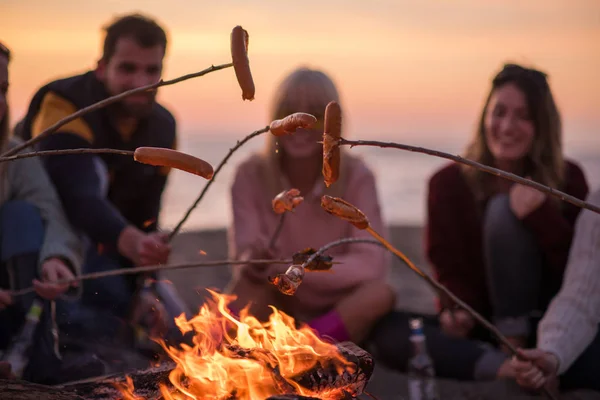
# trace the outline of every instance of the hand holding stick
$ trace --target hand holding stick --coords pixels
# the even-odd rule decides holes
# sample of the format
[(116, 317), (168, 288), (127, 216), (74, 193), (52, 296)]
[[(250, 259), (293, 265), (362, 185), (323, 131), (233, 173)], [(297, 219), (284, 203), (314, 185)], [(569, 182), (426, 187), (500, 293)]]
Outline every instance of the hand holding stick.
[[(123, 268), (119, 268), (111, 270), (80, 275), (73, 279), (63, 280), (58, 280), (54, 282), (57, 285), (70, 285), (85, 280), (91, 280), (114, 276), (127, 275), (167, 270), (172, 270), (205, 267), (211, 267), (227, 265), (242, 265), (246, 264), (259, 265), (267, 263), (274, 264), (289, 264), (294, 261), (290, 259), (271, 259), (267, 260), (263, 259), (250, 259), (248, 260), (220, 260), (179, 264), (167, 264), (139, 267)], [(28, 288), (5, 292), (12, 296), (18, 296), (34, 292), (34, 286)]]

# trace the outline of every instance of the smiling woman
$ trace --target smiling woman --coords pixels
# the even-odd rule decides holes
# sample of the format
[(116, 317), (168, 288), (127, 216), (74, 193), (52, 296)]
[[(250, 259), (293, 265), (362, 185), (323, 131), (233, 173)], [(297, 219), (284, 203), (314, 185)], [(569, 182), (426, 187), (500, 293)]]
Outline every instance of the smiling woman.
[[(471, 302), (472, 306), (495, 318), (498, 328), (518, 345), (526, 344), (533, 330), (528, 317), (537, 310), (543, 310), (560, 286), (576, 218), (580, 210), (569, 204), (562, 204), (538, 191), (518, 184), (513, 184), (469, 168), (452, 165), (444, 168), (433, 176), (430, 182), (428, 209), (428, 255), (441, 280), (454, 288), (454, 292)], [(511, 172), (584, 199), (589, 189), (582, 171), (575, 163), (564, 160), (561, 144), (561, 119), (545, 74), (539, 71), (508, 63), (495, 77), (481, 115), (479, 126), (466, 154), (467, 158)], [(442, 328), (449, 332), (461, 331), (450, 318), (444, 318), (453, 306), (447, 299), (440, 299), (442, 308)], [(471, 335), (469, 328), (463, 335)], [(483, 238), (478, 233), (482, 228)]]
[[(492, 319), (497, 328), (516, 347), (522, 347), (532, 342), (537, 324), (536, 315), (541, 314), (560, 287), (571, 243), (575, 221), (580, 211), (578, 207), (547, 196), (541, 192), (467, 167), (451, 164), (437, 171), (430, 179), (427, 205), (426, 254), (440, 283), (485, 317)], [(560, 117), (545, 73), (509, 63), (495, 76), (481, 113), (478, 128), (466, 152), (466, 158), (522, 176), (558, 189), (583, 200), (589, 190), (581, 168), (563, 157)], [(512, 376), (514, 372), (502, 348), (480, 347), (475, 340), (491, 342), (495, 347), (500, 347), (465, 310), (461, 310), (449, 297), (439, 296), (439, 319), (429, 322), (431, 353), (438, 375), (457, 379), (492, 379)], [(403, 368), (406, 361), (401, 345), (390, 344), (392, 333), (397, 337), (406, 331), (407, 317), (400, 312), (385, 318), (380, 327), (381, 335), (376, 340), (380, 347), (378, 351), (386, 361), (396, 367)]]

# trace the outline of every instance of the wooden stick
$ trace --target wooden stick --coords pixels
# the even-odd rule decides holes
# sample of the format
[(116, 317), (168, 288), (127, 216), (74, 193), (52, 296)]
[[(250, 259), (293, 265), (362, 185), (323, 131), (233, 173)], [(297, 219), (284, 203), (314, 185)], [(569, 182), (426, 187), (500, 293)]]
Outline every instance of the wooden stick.
[[(286, 260), (253, 259), (244, 261), (240, 260), (220, 260), (192, 263), (165, 265), (158, 265), (141, 267), (123, 268), (81, 275), (73, 279), (59, 280), (53, 283), (59, 285), (66, 284), (70, 284), (84, 280), (97, 279), (112, 276), (143, 273), (164, 270), (168, 270), (183, 269), (201, 267), (209, 267), (225, 265), (261, 264), (288, 264), (292, 263), (292, 259)], [(24, 289), (12, 291), (8, 291), (9, 296), (18, 296), (33, 292), (34, 288), (30, 287)]]
[(173, 230), (169, 235), (168, 239), (169, 243), (180, 230), (183, 225), (187, 220), (193, 211), (198, 205), (205, 195), (211, 185), (222, 168), (227, 162), (234, 152), (251, 139), (269, 131), (269, 126), (266, 127), (253, 132), (248, 135), (240, 141), (238, 140), (235, 146), (230, 149), (228, 153), (215, 170), (213, 176), (205, 185), (202, 191), (193, 204), (188, 209), (185, 214)]
[(269, 250), (273, 250), (275, 244), (278, 238), (284, 223), (285, 219), (286, 212), (285, 212), (281, 214), (279, 219), (275, 230), (272, 235), (269, 242), (268, 247)]
[(374, 239), (362, 238), (344, 238), (329, 243), (320, 248), (305, 261), (301, 266), (303, 268), (310, 264), (318, 257), (323, 254), (328, 250), (334, 247), (346, 244), (359, 243), (366, 243), (383, 246), (383, 244), (378, 241)]
[(232, 67), (233, 63), (228, 63), (215, 66), (214, 65), (201, 71), (181, 76), (171, 80), (164, 81), (162, 79), (156, 83), (129, 90), (114, 96), (109, 97), (103, 100), (81, 109), (74, 113), (58, 121), (54, 124), (43, 131), (37, 136), (30, 139), (20, 145), (13, 148), (0, 155), (0, 157), (5, 157), (14, 155), (26, 148), (31, 146), (66, 124), (88, 113), (105, 107), (122, 99), (132, 95), (156, 89), (163, 86), (172, 85), (190, 79), (202, 76), (215, 71), (227, 68)]
[(35, 151), (9, 156), (0, 156), (0, 163), (13, 161), (19, 159), (35, 157), (41, 156), (56, 155), (67, 155), (90, 154), (101, 154), (101, 153), (122, 155), (129, 156), (133, 156), (135, 151), (113, 149), (105, 148), (96, 149), (90, 148), (80, 148), (76, 149), (53, 150), (41, 151)]
[(451, 160), (509, 180), (533, 188), (579, 207), (587, 209), (600, 214), (600, 207), (597, 206), (560, 191), (508, 172), (492, 167), (487, 166), (465, 158), (447, 153), (426, 148), (390, 142), (358, 140), (348, 140), (341, 138), (338, 145), (349, 145), (351, 148), (355, 146), (371, 146), (385, 148), (394, 148), (419, 153), (430, 155)]

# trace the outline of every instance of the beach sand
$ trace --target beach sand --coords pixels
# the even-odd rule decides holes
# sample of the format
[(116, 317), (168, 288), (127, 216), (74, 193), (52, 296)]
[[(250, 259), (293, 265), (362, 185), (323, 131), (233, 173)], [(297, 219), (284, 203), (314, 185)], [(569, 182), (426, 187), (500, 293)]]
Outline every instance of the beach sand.
[[(229, 268), (225, 266), (218, 266), (169, 271), (165, 272), (161, 278), (170, 280), (193, 312), (198, 310), (207, 292), (203, 288), (214, 288), (222, 290), (229, 279)], [(170, 263), (187, 263), (223, 259), (227, 258), (226, 232), (222, 229), (188, 232), (183, 232), (173, 239), (173, 254)], [(435, 313), (434, 298), (433, 291), (419, 278), (398, 260), (394, 258), (389, 281), (397, 291), (397, 308), (422, 313)], [(523, 393), (513, 382), (499, 382), (469, 383), (446, 380), (439, 380), (438, 385), (442, 399), (526, 399), (541, 398)], [(429, 273), (430, 269), (425, 260), (422, 247), (423, 229), (418, 226), (394, 226), (390, 228), (392, 243), (403, 252), (417, 265)], [(405, 375), (392, 372), (381, 366), (376, 366), (375, 372), (368, 387), (369, 392), (381, 399), (399, 400), (407, 398), (407, 380)], [(600, 393), (595, 394), (587, 391), (575, 391), (562, 396), (563, 399), (600, 399)], [(201, 249), (206, 255), (200, 254)]]

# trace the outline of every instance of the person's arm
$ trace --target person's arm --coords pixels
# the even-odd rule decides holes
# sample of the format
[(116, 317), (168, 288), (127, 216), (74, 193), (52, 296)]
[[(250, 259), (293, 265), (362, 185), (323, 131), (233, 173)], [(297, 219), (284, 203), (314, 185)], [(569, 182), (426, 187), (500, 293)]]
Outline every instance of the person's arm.
[[(58, 192), (70, 221), (94, 241), (116, 246), (122, 232), (128, 223), (118, 210), (107, 200), (106, 193), (109, 177), (99, 156), (90, 154), (80, 155), (48, 156), (45, 159), (46, 168), (50, 177)], [(67, 124), (54, 133), (39, 142), (40, 150), (51, 150), (81, 148), (92, 148), (93, 132), (84, 120), (80, 118)], [(58, 121), (76, 111), (75, 107), (66, 100), (49, 91), (45, 96), (32, 124), (32, 137), (36, 137), (44, 130)]]
[[(557, 199), (547, 196), (542, 204), (523, 218), (524, 225), (534, 233), (543, 252), (550, 268), (561, 277), (567, 262), (574, 232), (574, 227), (580, 208)], [(577, 166), (571, 166), (567, 175), (567, 182), (566, 193), (580, 199), (585, 199), (588, 194), (588, 186), (583, 172)]]
[[(576, 225), (576, 230), (562, 287), (551, 303), (538, 327), (538, 348), (555, 355), (559, 361), (559, 374), (566, 371), (591, 342), (597, 333), (600, 322), (600, 215), (588, 210), (582, 210)], [(600, 205), (600, 191), (596, 191), (589, 199), (590, 203)]]
[(43, 271), (44, 265), (52, 259), (57, 259), (71, 269), (74, 276), (80, 275), (84, 254), (82, 242), (66, 218), (59, 198), (47, 174), (38, 158), (26, 158), (11, 162), (7, 171), (13, 197), (31, 204), (38, 208), (45, 225), (44, 239), (39, 257), (40, 275), (42, 276), (48, 271)]
[[(300, 301), (314, 303), (316, 299), (336, 298), (336, 293), (346, 293), (363, 283), (374, 280), (384, 280), (389, 270), (390, 254), (385, 248), (377, 245), (356, 243), (333, 248), (328, 252), (339, 264), (335, 264), (331, 269), (331, 273), (306, 273), (296, 295)], [(374, 176), (366, 167), (361, 166), (353, 170), (353, 174), (350, 178), (344, 199), (359, 208), (367, 217), (372, 228), (377, 232), (389, 240), (388, 232), (383, 222), (376, 187)], [(374, 239), (367, 231), (359, 229), (348, 223), (348, 229), (346, 237)], [(327, 219), (338, 218), (323, 211), (323, 224), (327, 224)]]
[[(455, 171), (444, 170), (430, 178), (427, 200), (427, 219), (425, 251), (439, 282), (445, 286), (453, 293), (476, 310), (481, 311), (477, 296), (477, 288), (472, 287), (473, 274), (478, 272), (469, 267), (466, 255), (467, 250), (471, 245), (462, 233), (461, 228), (467, 222), (461, 210), (461, 204), (465, 199), (459, 194), (464, 190), (468, 190), (465, 183), (457, 179), (454, 175)], [(445, 295), (441, 295), (439, 301), (442, 309), (452, 309), (456, 304)]]

